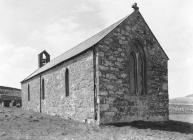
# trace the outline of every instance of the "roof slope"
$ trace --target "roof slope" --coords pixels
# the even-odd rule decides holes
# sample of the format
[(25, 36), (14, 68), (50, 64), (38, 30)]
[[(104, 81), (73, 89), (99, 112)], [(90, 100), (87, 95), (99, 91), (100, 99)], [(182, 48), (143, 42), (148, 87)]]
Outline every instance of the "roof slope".
[[(128, 17), (127, 15), (126, 17), (120, 20), (108, 27), (91, 37), (86, 40), (82, 42), (76, 46), (69, 50), (57, 57), (52, 60), (48, 63), (42, 67), (33, 72), (33, 73), (26, 78), (22, 81), (20, 82), (23, 82), (43, 72), (55, 66), (72, 57), (77, 55), (93, 46), (94, 45), (102, 39), (109, 33), (114, 29)], [(132, 15), (134, 12), (131, 14)]]
[[(73, 48), (64, 53), (52, 60), (48, 63), (42, 67), (38, 69), (22, 81), (21, 82), (21, 83), (26, 81), (26, 80), (30, 79), (35, 76), (43, 72), (48, 70), (57, 65), (75, 56), (88, 49), (97, 43), (112, 31), (126, 19), (129, 18), (135, 14), (140, 14), (140, 15), (144, 21), (154, 37), (157, 40), (155, 36), (154, 35), (149, 27), (143, 17), (138, 10), (136, 10), (133, 12), (128, 16), (120, 20), (108, 27), (91, 37), (79, 44)], [(159, 47), (160, 47), (164, 54), (166, 59), (168, 59), (167, 55), (166, 54), (161, 46), (158, 41)]]

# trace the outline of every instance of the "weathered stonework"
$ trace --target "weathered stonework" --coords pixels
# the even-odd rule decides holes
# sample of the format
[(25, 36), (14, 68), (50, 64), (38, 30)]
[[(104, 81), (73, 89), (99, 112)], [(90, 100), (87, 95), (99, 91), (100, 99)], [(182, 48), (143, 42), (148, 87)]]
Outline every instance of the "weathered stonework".
[[(27, 109), (27, 110), (31, 109), (35, 111), (40, 111), (40, 79), (44, 79), (45, 83), (45, 99), (41, 101), (41, 112), (53, 115), (57, 115), (65, 118), (69, 118), (81, 121), (88, 119), (94, 119), (94, 106), (93, 102), (94, 98), (93, 99), (94, 94), (93, 92), (94, 88), (93, 71), (93, 56), (92, 51), (88, 51), (88, 52), (81, 55), (46, 72), (22, 85), (23, 101), (23, 109)], [(66, 97), (65, 92), (65, 71), (67, 67), (69, 70), (69, 86), (70, 96)], [(27, 87), (28, 83), (30, 86), (30, 101), (28, 101)]]
[[(38, 112), (40, 111), (40, 78), (41, 77), (37, 76), (27, 82), (21, 85), (23, 86), (21, 86), (22, 92), (22, 108), (26, 110), (32, 110)], [(30, 85), (30, 101), (28, 101), (28, 85)]]
[[(167, 84), (168, 86), (167, 71), (167, 56), (163, 52), (163, 51), (142, 17), (140, 13), (137, 11), (131, 15), (115, 29), (102, 40), (97, 44), (98, 74), (98, 82), (99, 90), (98, 88), (99, 105), (98, 105), (100, 112), (99, 112), (100, 123), (104, 123), (129, 122), (134, 120), (157, 121), (163, 121), (168, 120), (168, 91)], [(130, 51), (137, 47), (141, 47), (144, 52), (145, 58), (145, 82), (146, 80), (145, 87), (143, 94), (136, 94), (134, 95), (130, 93), (129, 76), (128, 72), (130, 68), (129, 65), (129, 55)]]
[[(131, 15), (114, 26), (112, 30), (96, 43), (92, 44), (89, 49), (85, 50), (74, 57), (64, 61), (47, 70), (42, 72), (37, 75), (22, 82), (22, 93), (23, 109), (32, 110), (76, 120), (90, 122), (90, 120), (94, 121), (98, 124), (102, 124), (124, 122), (128, 122), (136, 120), (153, 121), (164, 121), (168, 120), (168, 78), (167, 63), (168, 59), (161, 47), (144, 20), (139, 11), (134, 11)], [(69, 72), (69, 96), (66, 96), (65, 77), (67, 68)], [(42, 82), (41, 82), (44, 78), (45, 89), (44, 87), (45, 99), (43, 97)], [(30, 101), (28, 101), (28, 83), (30, 86)], [(106, 32), (108, 29), (93, 38), (95, 39)], [(87, 41), (85, 45), (91, 44), (94, 40)]]

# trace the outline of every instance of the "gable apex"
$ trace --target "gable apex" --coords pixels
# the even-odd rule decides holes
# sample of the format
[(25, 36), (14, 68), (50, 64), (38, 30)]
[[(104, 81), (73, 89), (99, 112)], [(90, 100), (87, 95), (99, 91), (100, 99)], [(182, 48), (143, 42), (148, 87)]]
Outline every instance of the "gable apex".
[(120, 20), (108, 27), (101, 31), (84, 41), (80, 43), (76, 46), (65, 52), (57, 57), (53, 59), (46, 65), (40, 68), (35, 71), (30, 75), (27, 77), (22, 81), (20, 82), (22, 83), (35, 76), (47, 70), (48, 70), (56, 65), (57, 65), (75, 56), (88, 49), (97, 43), (102, 39), (114, 29), (127, 18), (135, 13), (135, 10), (134, 12), (124, 18)]
[(138, 12), (143, 21), (146, 25), (151, 33), (153, 37), (156, 41), (157, 42), (159, 47), (162, 51), (164, 55), (166, 60), (169, 60), (169, 58), (164, 50), (158, 41), (151, 29), (145, 20), (140, 12)]
[[(139, 10), (134, 10), (131, 14), (127, 16), (113, 24), (101, 31), (74, 47), (64, 53), (53, 59), (48, 63), (42, 67), (38, 69), (30, 75), (24, 79), (21, 83), (26, 81), (31, 78), (50, 69), (55, 66), (73, 57), (90, 48), (93, 46), (105, 37), (110, 33), (117, 27), (126, 20), (128, 19), (132, 19), (133, 16), (135, 16), (139, 15), (143, 20), (149, 29), (151, 31), (149, 27), (145, 21), (143, 17), (140, 13)], [(155, 37), (152, 32), (151, 32), (154, 37), (158, 43), (159, 45), (159, 46), (164, 53), (165, 55), (165, 57), (168, 61), (168, 58), (166, 54), (159, 43)]]

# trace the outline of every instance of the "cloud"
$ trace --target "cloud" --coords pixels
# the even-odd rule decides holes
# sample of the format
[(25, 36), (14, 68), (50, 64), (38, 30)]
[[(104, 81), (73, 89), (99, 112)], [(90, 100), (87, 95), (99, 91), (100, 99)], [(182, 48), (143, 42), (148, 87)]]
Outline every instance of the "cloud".
[(0, 25), (0, 64), (1, 62), (0, 71), (0, 85), (19, 86), (19, 82), (37, 68), (37, 54), (41, 51), (45, 49), (51, 54), (51, 59), (57, 56), (81, 42), (96, 33), (120, 19), (131, 13), (134, 10), (130, 7), (134, 2), (138, 3), (141, 12), (150, 27), (160, 43), (170, 58), (169, 63), (169, 92), (171, 97), (180, 96), (184, 96), (184, 94), (192, 93), (193, 89), (192, 82), (193, 59), (192, 55), (193, 49), (193, 44), (192, 40), (193, 36), (193, 7), (193, 1), (189, 0), (185, 2), (178, 0), (164, 0), (160, 1), (148, 0), (138, 0), (134, 1), (122, 0), (117, 1), (107, 0), (59, 0), (55, 1), (51, 0), (35, 0), (31, 1), (21, 0), (0, 0), (0, 16), (1, 20)]
[(100, 9), (101, 9), (99, 14), (103, 19), (104, 21), (105, 19), (105, 26), (107, 26), (111, 24), (124, 17), (132, 12), (131, 5), (132, 5), (132, 1), (124, 0), (117, 1), (107, 0), (98, 0), (98, 5), (99, 3)]
[(40, 51), (39, 47), (41, 43), (42, 44), (41, 48), (47, 49), (50, 54), (51, 54), (51, 58), (53, 58), (62, 53), (77, 45), (78, 44), (88, 38), (92, 35), (99, 31), (99, 28), (93, 28), (89, 30), (87, 30), (84, 28), (82, 28), (82, 25), (75, 21), (74, 18), (73, 18), (70, 17), (65, 19), (63, 18), (60, 19), (51, 24), (46, 25), (45, 27), (40, 30), (35, 30), (33, 31), (29, 40), (31, 41), (29, 42), (35, 42), (39, 44), (33, 44), (34, 48), (36, 48)]
[(0, 85), (18, 87), (20, 87), (20, 83), (19, 82), (25, 78), (26, 76), (27, 78), (27, 73), (32, 73), (37, 67), (37, 59), (33, 59), (36, 58), (37, 58), (37, 50), (27, 46), (21, 47), (18, 48), (11, 44), (1, 44), (0, 47), (0, 61), (1, 65), (0, 70), (1, 75), (0, 76)]
[(75, 9), (74, 7), (76, 13), (82, 13), (89, 12), (93, 12), (96, 10), (92, 7), (94, 6), (92, 6), (87, 3), (81, 3), (77, 5), (75, 5)]

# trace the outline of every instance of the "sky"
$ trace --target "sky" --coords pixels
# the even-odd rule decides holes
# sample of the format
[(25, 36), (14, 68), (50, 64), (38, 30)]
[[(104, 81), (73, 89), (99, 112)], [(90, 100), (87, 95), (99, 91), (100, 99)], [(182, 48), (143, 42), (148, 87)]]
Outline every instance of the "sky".
[(50, 54), (52, 59), (73, 47), (101, 30), (133, 12), (131, 5), (135, 2), (137, 2), (141, 13), (170, 59), (168, 66), (169, 97), (171, 98), (185, 96), (189, 94), (193, 94), (193, 15), (193, 0), (187, 0), (185, 1), (179, 0), (112, 0), (44, 0), (0, 0), (0, 83), (1, 86), (7, 86), (21, 88), (20, 82), (35, 70), (38, 68), (38, 59), (37, 55), (43, 50), (47, 50)]

